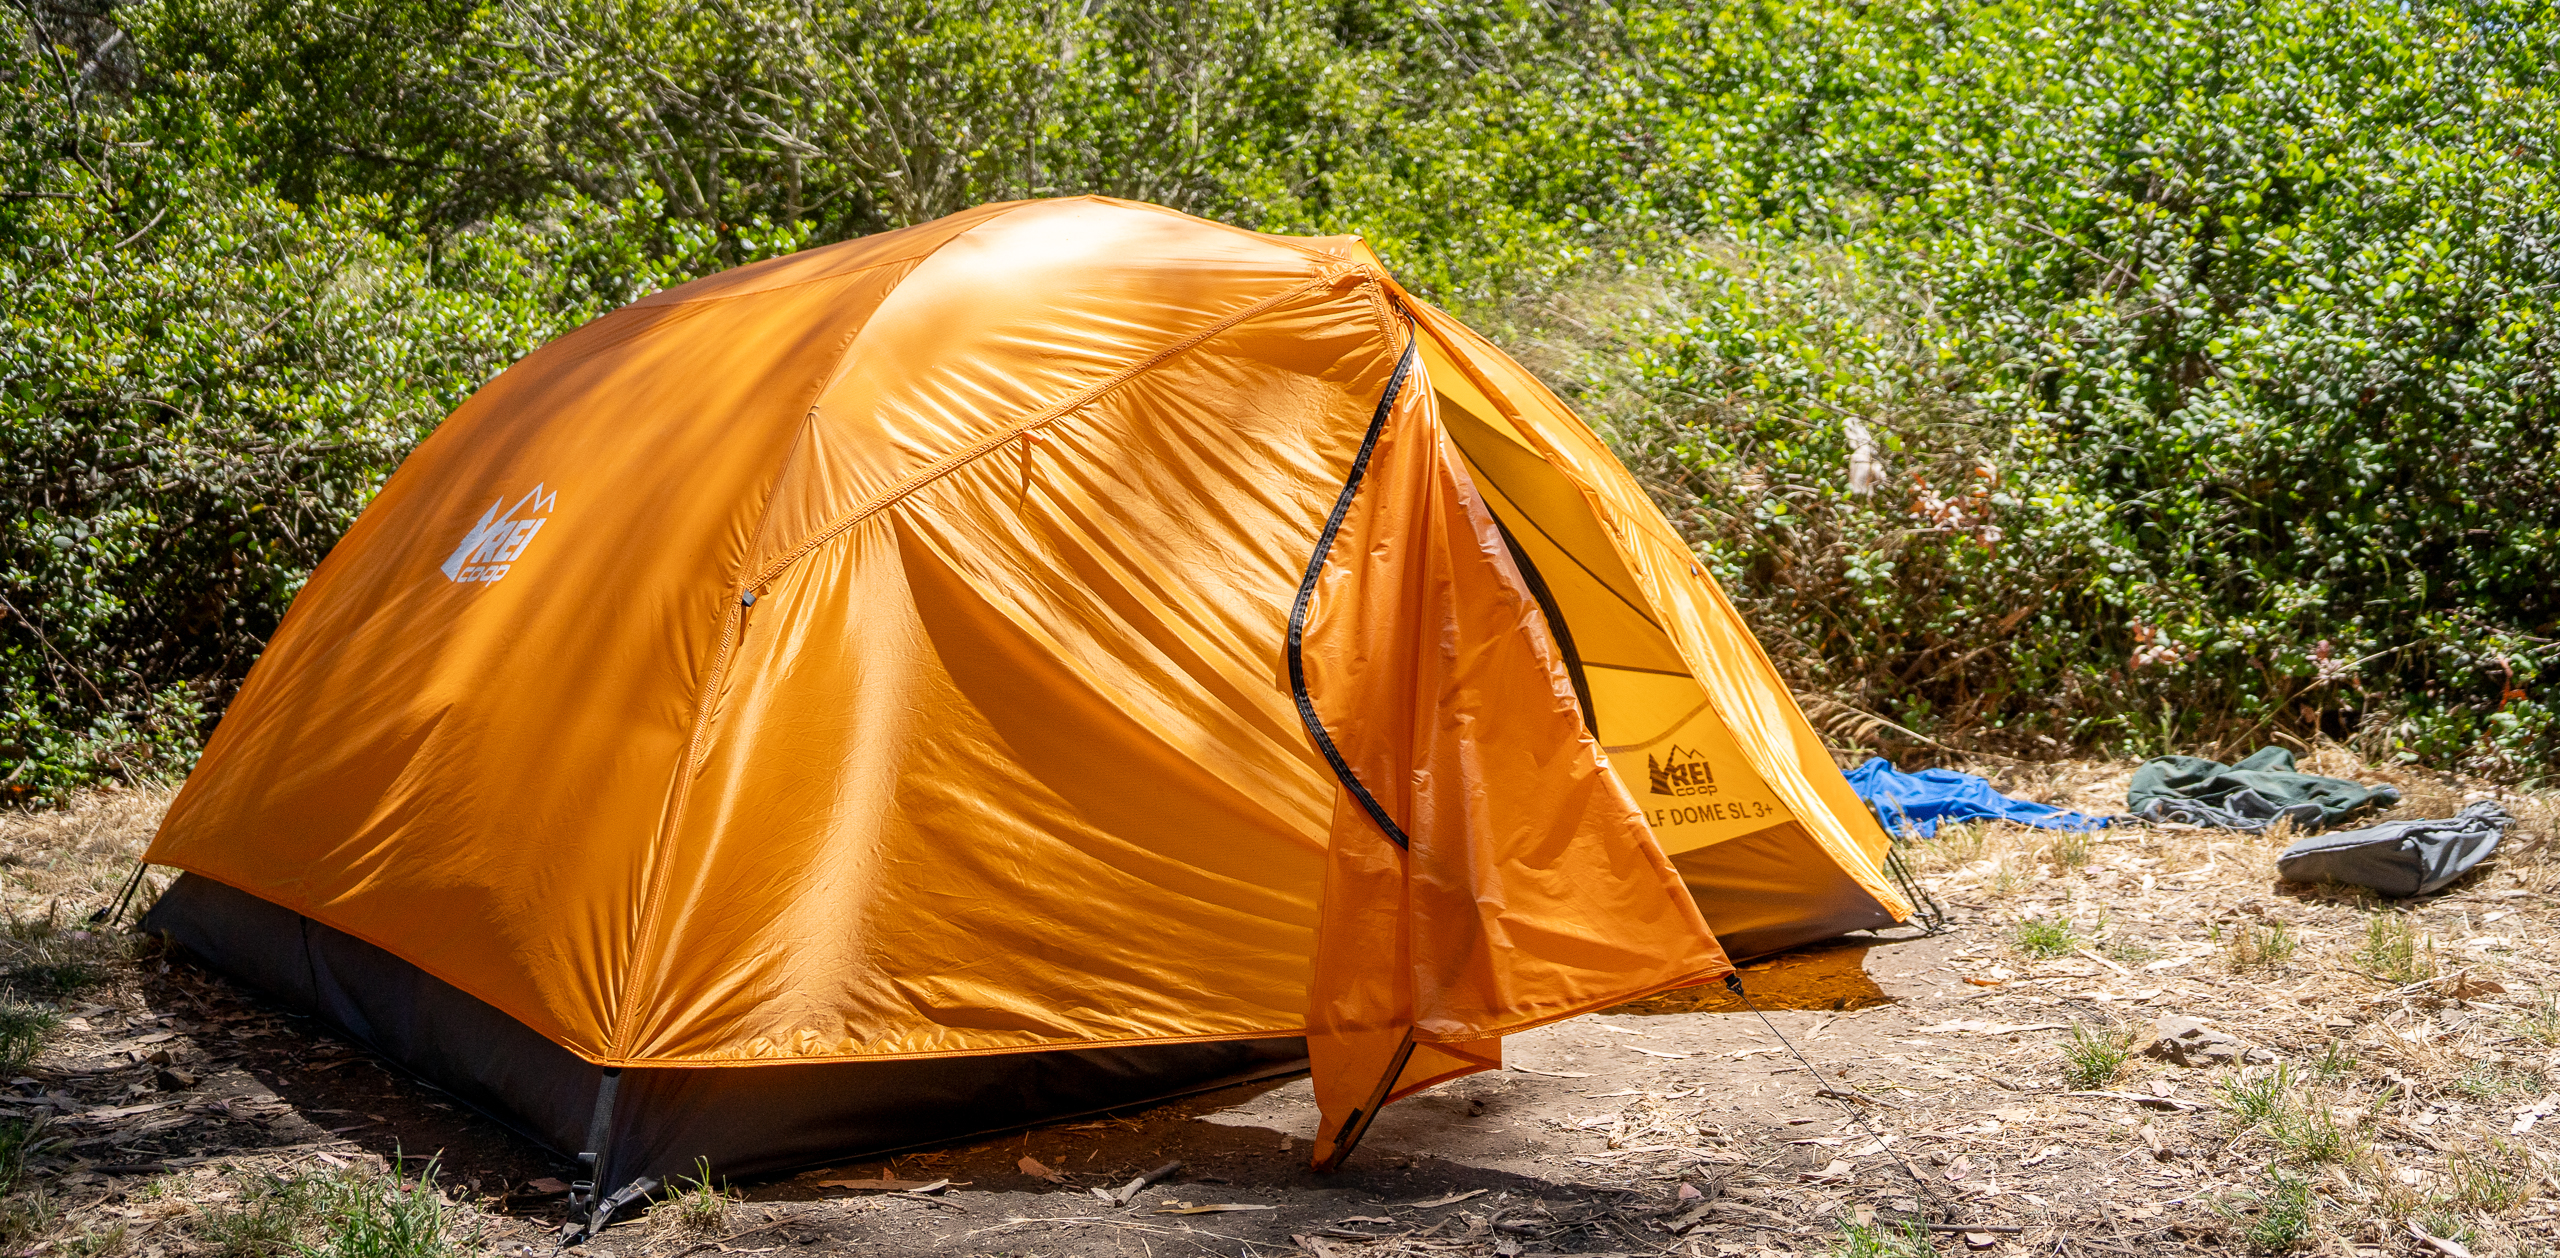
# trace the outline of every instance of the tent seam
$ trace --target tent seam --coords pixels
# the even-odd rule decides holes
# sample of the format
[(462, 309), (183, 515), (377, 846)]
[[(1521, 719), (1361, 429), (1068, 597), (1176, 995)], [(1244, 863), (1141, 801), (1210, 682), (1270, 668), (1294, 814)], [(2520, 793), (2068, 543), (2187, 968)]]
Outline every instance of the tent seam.
[(877, 494), (818, 530), (786, 553), (757, 570), (740, 588), (752, 588), (778, 576), (816, 549), (882, 510), (1005, 445), (1029, 430), (1055, 421), (1087, 406), (1174, 358), (1297, 297), (1332, 285), (1333, 278), (1321, 275), (1266, 298), (1197, 331), (1051, 405), (943, 457), (898, 484)]
[(1056, 1041), (1015, 1047), (995, 1047), (878, 1054), (756, 1058), (729, 1057), (684, 1059), (614, 1056), (591, 1053), (539, 1028), (520, 1011), (471, 989), (436, 967), (412, 958), (368, 933), (324, 919), (303, 906), (246, 888), (190, 864), (175, 862), (150, 862), (199, 877), (291, 913), (305, 924), (322, 926), (382, 952), (491, 1009), (588, 1064), (607, 1068), (708, 1069), (900, 1060), (927, 1060), (1140, 1045), (1240, 1042), (1306, 1036), (1305, 1026), (1174, 1035)]
[[(815, 285), (857, 277), (886, 268), (927, 260), (949, 241), (945, 241), (924, 254), (888, 259), (804, 279), (770, 286), (669, 301), (656, 301), (657, 293), (635, 300), (611, 313), (627, 310), (675, 310), (721, 302), (769, 296)], [(953, 240), (976, 229), (980, 223), (956, 235)], [(1005, 215), (990, 216), (989, 222)]]
[(1099, 1039), (1067, 1040), (1012, 1046), (910, 1051), (892, 1053), (810, 1056), (670, 1058), (631, 1057), (600, 1061), (595, 1064), (627, 1069), (723, 1069), (884, 1061), (924, 1061), (1120, 1047), (1244, 1042), (1305, 1037), (1309, 1032), (1304, 1026), (1253, 1030)]
[(255, 891), (194, 865), (175, 861), (149, 862), (199, 877), (296, 915), (306, 923), (323, 926), (380, 951), (509, 1018), (536, 1035), (590, 1064), (610, 1064), (554, 1034), (540, 1030), (532, 1019), (496, 999), (484, 995), (441, 971), (438, 967), (418, 960), (376, 937), (368, 930), (355, 929), (327, 919), (312, 911), (307, 900), (292, 904), (267, 892)]
[[(636, 981), (655, 930), (671, 873), (662, 852), (680, 825), (705, 756), (705, 737), (720, 687), (725, 685), (743, 611), (742, 594), (772, 580), (811, 552), (893, 504), (1009, 443), (1021, 434), (1083, 408), (1169, 360), (1291, 300), (1336, 283), (1336, 276), (1322, 274), (1250, 305), (1171, 344), (1076, 393), (943, 458), (836, 519), (775, 560), (733, 582), (717, 653), (699, 694), (674, 796), (650, 845), (652, 873), (633, 940), (630, 981)], [(619, 987), (616, 1012), (606, 1040), (618, 1061), (629, 1058), (622, 1050), (635, 1027), (639, 1006)], [(854, 350), (850, 343), (821, 380), (802, 420), (805, 431)], [(761, 537), (780, 486), (779, 477), (796, 459), (797, 441), (759, 515), (756, 536)], [(945, 247), (986, 225), (982, 222), (944, 242)]]
[[(696, 696), (684, 752), (676, 768), (675, 790), (649, 843), (648, 884), (631, 939), (628, 967), (612, 996), (614, 1009), (606, 1026), (605, 1048), (618, 1053), (637, 1013), (627, 994), (629, 985), (638, 982), (671, 871), (661, 858), (686, 809), (704, 757), (705, 736), (720, 689), (725, 683), (746, 610), (740, 600), (757, 582), (739, 583), (732, 568), (730, 592), (712, 664)], [(912, 275), (946, 246), (1018, 210), (1024, 202), (989, 216), (912, 259), (908, 272), (889, 287), (859, 326), (850, 330), (826, 370), (816, 376), (803, 407), (794, 442), (769, 481), (748, 544), (751, 549), (763, 535), (781, 486), (799, 462), (802, 446), (828, 390), (840, 376), (872, 318)], [(746, 297), (801, 285), (788, 285), (735, 296)], [(667, 308), (679, 310), (695, 302), (667, 303)], [(879, 268), (865, 266), (847, 274), (860, 275)]]
[[(1668, 636), (1667, 627), (1662, 624), (1656, 611), (1646, 607), (1631, 599), (1622, 591), (1596, 571), (1570, 548), (1566, 546), (1558, 539), (1524, 507), (1520, 507), (1515, 497), (1512, 502), (1525, 521), (1570, 561), (1592, 578), (1594, 582), (1639, 616), (1647, 625)], [(1462, 364), (1459, 369), (1463, 372), (1465, 368)], [(1566, 480), (1571, 484), (1571, 477)], [(1617, 540), (1612, 536), (1611, 541)]]

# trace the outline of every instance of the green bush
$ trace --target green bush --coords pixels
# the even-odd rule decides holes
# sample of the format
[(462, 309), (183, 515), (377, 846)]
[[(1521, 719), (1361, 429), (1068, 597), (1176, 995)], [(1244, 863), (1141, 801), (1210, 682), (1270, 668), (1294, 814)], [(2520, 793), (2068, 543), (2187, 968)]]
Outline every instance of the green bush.
[(243, 1181), (236, 1200), (199, 1209), (193, 1228), (194, 1237), (221, 1258), (287, 1258), (297, 1252), (296, 1236), (317, 1211), (324, 1181), (310, 1178), (268, 1178)]
[(2232, 1218), (2247, 1251), (2256, 1254), (2284, 1254), (2298, 1250), (2308, 1241), (2320, 1211), (2308, 1180), (2271, 1169), (2267, 1173), (2268, 1189), (2256, 1192), (2233, 1192), (2215, 1203), (2215, 1207)]
[[(1678, 239), (1641, 242), (1513, 312), (1513, 329), (1651, 477), (1771, 645), (1807, 685), (1841, 700), (1841, 723), (1973, 736), (2025, 748), (2097, 745), (2127, 752), (2262, 743), (2269, 729), (2351, 735), (2370, 753), (2529, 778), (2560, 753), (2548, 691), (2560, 558), (2560, 408), (2551, 389), (2560, 336), (2549, 295), (2560, 276), (2560, 191), (2552, 177), (2556, 19), (2541, 5), (2081, 3), (2028, 6), (1763, 6), (1719, 36), (1663, 46), (1696, 77), (1744, 85), (1751, 107), (1700, 104), (1726, 164), (1688, 176), (1709, 209)], [(1863, 447), (1881, 478), (1858, 493), (1849, 468)]]
[(706, 271), (1011, 197), (1099, 192), (1151, 200), (1264, 230), (1363, 233), (1403, 278), (1513, 345), (1601, 426), (1653, 488), (1836, 734), (2142, 753), (2327, 731), (2378, 755), (2530, 779), (2560, 759), (2560, 702), (2548, 689), (2560, 625), (2560, 418), (2554, 410), (2560, 210), (2552, 173), (2560, 15), (2524, 0), (1861, 5), (1839, 0), (1417, 5), (1380, 0), (896, 3), (316, 0), (27, 0), (0, 13), (16, 51), (0, 83), (0, 792), (40, 802), (90, 780), (180, 773), (310, 569), (414, 443), (460, 399), (534, 345), (639, 294)]
[(2020, 953), (2035, 959), (2050, 959), (2071, 953), (2082, 945), (2082, 939), (2069, 918), (2024, 918), (2013, 927), (2011, 942)]
[(2075, 1089), (2086, 1090), (2103, 1088), (2120, 1076), (2133, 1052), (2133, 1036), (2121, 1028), (2094, 1028), (2076, 1022), (2072, 1025), (2070, 1039), (2062, 1046), (2065, 1082)]
[[(87, 780), (171, 776), (187, 769), (207, 722), (246, 671), (310, 570), (414, 444), (488, 376), (554, 334), (666, 280), (691, 259), (653, 259), (597, 284), (597, 274), (631, 262), (612, 249), (616, 231), (655, 212), (649, 203), (544, 202), (540, 221), (491, 219), (431, 241), (392, 230), (386, 195), (336, 196), (297, 205), (258, 177), (230, 125), (201, 98), (218, 76), (151, 56), (162, 11), (143, 4), (117, 12), (136, 38), (110, 47), (98, 21), (42, 10), (10, 10), (28, 52), (0, 105), (0, 306), (0, 749), (0, 781), (15, 798), (43, 801)], [(72, 94), (86, 62), (109, 70), (83, 100)], [(116, 76), (146, 78), (149, 89), (114, 94)], [(117, 54), (138, 43), (144, 60), (122, 65)]]

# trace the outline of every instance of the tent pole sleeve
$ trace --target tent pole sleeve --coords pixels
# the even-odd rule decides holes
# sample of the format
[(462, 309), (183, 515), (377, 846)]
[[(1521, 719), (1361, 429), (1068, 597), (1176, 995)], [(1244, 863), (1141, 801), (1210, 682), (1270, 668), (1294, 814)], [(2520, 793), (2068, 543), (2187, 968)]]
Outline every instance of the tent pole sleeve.
[(589, 1151), (600, 1163), (610, 1132), (610, 1126), (622, 1070), (617, 1067), (607, 1067), (602, 1071), (596, 1102), (585, 1141)]
[(607, 1169), (606, 1161), (612, 1121), (621, 1073), (619, 1067), (605, 1067), (600, 1076), (595, 1103), (579, 1160), (588, 1170), (588, 1180), (582, 1187), (585, 1204), (592, 1214), (607, 1194), (603, 1179)]

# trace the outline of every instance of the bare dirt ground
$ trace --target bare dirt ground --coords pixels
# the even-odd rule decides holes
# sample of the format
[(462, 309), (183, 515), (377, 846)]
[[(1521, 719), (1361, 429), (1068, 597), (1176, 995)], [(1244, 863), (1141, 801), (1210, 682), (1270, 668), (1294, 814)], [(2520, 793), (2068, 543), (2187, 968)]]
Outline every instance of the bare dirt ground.
[[(1767, 1022), (1718, 989), (1670, 994), (1511, 1039), (1508, 1071), (1459, 1081), (1391, 1108), (1340, 1175), (1304, 1168), (1315, 1113), (1305, 1080), (1228, 1090), (1138, 1112), (666, 1200), (577, 1250), (600, 1258), (685, 1258), (706, 1254), (1188, 1255), (1835, 1254), (2560, 1253), (2560, 1018), (2549, 946), (2560, 934), (2560, 799), (2506, 795), (2521, 823), (2497, 857), (2444, 893), (2402, 904), (2274, 879), (2275, 838), (2131, 825), (2079, 837), (2010, 827), (1953, 827), (1909, 854), (1956, 920), (1944, 934), (1853, 938), (1750, 965), (1743, 978)], [(127, 872), (166, 796), (122, 791), (47, 815), (0, 818), (0, 885), (11, 920), (4, 973), (20, 1014), (59, 1020), (0, 1100), (0, 1252), (15, 1254), (324, 1254), (551, 1253), (565, 1208), (554, 1187), (572, 1168), (337, 1039), (125, 934), (77, 929)], [(2129, 764), (1977, 765), (2013, 792), (2104, 813), (2120, 807)], [(2396, 781), (2410, 796), (2394, 816), (2444, 816), (2482, 789), (2359, 765), (2326, 750), (2305, 768)], [(2226, 1059), (2187, 1065), (2143, 1055), (2162, 1016), (2199, 1019)], [(1173, 1160), (1182, 1169), (1120, 1206), (1096, 1195)], [(931, 1192), (843, 1187), (885, 1175)]]

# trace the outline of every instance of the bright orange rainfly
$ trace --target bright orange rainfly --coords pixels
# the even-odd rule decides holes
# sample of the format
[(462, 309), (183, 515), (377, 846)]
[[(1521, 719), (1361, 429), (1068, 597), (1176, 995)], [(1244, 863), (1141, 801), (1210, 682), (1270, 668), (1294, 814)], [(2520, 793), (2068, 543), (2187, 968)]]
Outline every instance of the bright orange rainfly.
[(555, 1148), (594, 1156), (599, 1197), (694, 1162), (741, 1174), (1104, 1108), (1313, 1064), (1328, 1165), (1394, 1095), (1499, 1063), (1502, 1035), (1729, 972), (1724, 947), (1751, 954), (1908, 915), (1879, 866), (1887, 848), (1746, 629), (1636, 483), (1561, 403), (1488, 343), (1399, 288), (1357, 239), (1258, 235), (1147, 206), (1092, 198), (999, 205), (710, 277), (618, 310), (537, 351), (480, 391), (417, 449), (309, 581), (178, 798), (148, 859), (186, 871), (149, 923), (247, 980), (313, 1010)]

